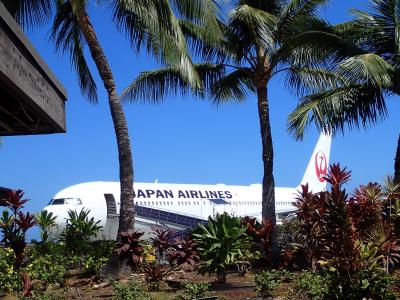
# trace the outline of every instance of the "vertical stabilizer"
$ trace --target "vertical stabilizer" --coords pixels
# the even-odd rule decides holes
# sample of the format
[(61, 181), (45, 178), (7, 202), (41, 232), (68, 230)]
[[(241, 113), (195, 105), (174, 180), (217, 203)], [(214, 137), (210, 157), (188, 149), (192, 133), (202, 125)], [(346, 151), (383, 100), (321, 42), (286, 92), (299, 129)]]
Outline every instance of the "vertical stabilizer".
[(331, 144), (331, 136), (321, 133), (315, 148), (313, 152), (302, 180), (300, 184), (308, 184), (310, 188), (313, 192), (318, 192), (326, 189), (326, 181), (324, 177), (327, 173), (329, 165), (329, 161)]

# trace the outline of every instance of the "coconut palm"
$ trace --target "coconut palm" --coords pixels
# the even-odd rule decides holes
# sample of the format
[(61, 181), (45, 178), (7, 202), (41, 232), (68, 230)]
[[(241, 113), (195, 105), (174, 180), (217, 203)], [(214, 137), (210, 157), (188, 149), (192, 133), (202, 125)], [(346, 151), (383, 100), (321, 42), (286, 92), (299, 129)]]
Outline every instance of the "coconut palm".
[[(297, 138), (301, 139), (307, 126), (313, 123), (319, 128), (333, 132), (344, 131), (346, 126), (350, 129), (362, 127), (366, 128), (387, 117), (387, 109), (385, 101), (389, 95), (400, 95), (400, 89), (399, 81), (400, 75), (400, 42), (398, 28), (400, 17), (399, 3), (395, 0), (370, 0), (371, 6), (371, 12), (352, 10), (355, 16), (354, 20), (336, 26), (334, 31), (338, 38), (356, 44), (352, 52), (342, 56), (340, 60), (333, 60), (317, 70), (327, 74), (321, 89), (301, 99), (298, 106), (289, 117), (289, 129)], [(400, 183), (400, 137), (399, 137), (395, 161), (395, 181)], [(343, 42), (340, 46), (347, 44)]]
[[(51, 34), (57, 50), (69, 54), (71, 62), (77, 74), (80, 87), (84, 95), (92, 102), (97, 102), (97, 87), (87, 63), (83, 48), (88, 46), (90, 53), (107, 93), (118, 146), (121, 193), (121, 201), (119, 227), (118, 232), (127, 231), (134, 228), (133, 175), (132, 155), (127, 123), (123, 108), (118, 95), (112, 71), (99, 41), (87, 10), (90, 1), (84, 0), (0, 0), (9, 10), (22, 26), (41, 24), (51, 19), (53, 15)], [(134, 50), (145, 49), (163, 63), (172, 63), (180, 66), (180, 75), (194, 88), (201, 88), (201, 82), (194, 70), (191, 60), (188, 55), (186, 41), (175, 15), (182, 17), (203, 27), (214, 34), (218, 34), (217, 22), (215, 16), (217, 5), (211, 0), (202, 0), (187, 2), (183, 2), (179, 0), (172, 1), (142, 0), (100, 0), (95, 3), (109, 5), (112, 19), (119, 29), (125, 32), (131, 43)]]
[[(318, 63), (322, 57), (326, 56), (330, 49), (325, 44), (325, 35), (330, 34), (330, 26), (316, 15), (317, 8), (327, 0), (272, 0), (268, 1), (238, 0), (230, 11), (226, 22), (221, 22), (221, 27), (224, 32), (223, 40), (210, 42), (205, 31), (187, 22), (181, 22), (181, 26), (189, 40), (198, 42), (193, 50), (197, 56), (202, 58), (207, 62), (195, 65), (199, 75), (203, 80), (203, 90), (193, 90), (179, 73), (179, 66), (170, 65), (163, 69), (141, 73), (139, 77), (124, 91), (123, 96), (132, 101), (143, 99), (146, 94), (148, 100), (154, 102), (161, 101), (167, 93), (186, 93), (190, 91), (199, 96), (204, 96), (208, 94), (215, 103), (219, 104), (229, 101), (245, 101), (249, 92), (257, 94), (257, 102), (262, 144), (263, 174), (262, 189), (262, 217), (271, 220), (275, 223), (275, 203), (273, 167), (273, 150), (269, 111), (268, 85), (276, 75), (286, 75), (287, 86), (291, 87), (295, 84), (293, 89), (300, 92), (310, 84), (304, 81), (309, 77), (309, 70), (307, 64), (313, 62)], [(333, 44), (333, 37), (328, 41)]]

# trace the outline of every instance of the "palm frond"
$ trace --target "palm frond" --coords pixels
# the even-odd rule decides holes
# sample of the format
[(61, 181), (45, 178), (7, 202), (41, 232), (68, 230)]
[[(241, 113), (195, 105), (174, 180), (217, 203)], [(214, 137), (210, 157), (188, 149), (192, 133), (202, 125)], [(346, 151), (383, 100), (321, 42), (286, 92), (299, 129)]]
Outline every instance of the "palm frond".
[(205, 63), (206, 64), (196, 64), (195, 67), (197, 73), (202, 80), (202, 88), (194, 89), (183, 76), (179, 67), (169, 67), (162, 69), (151, 71), (142, 72), (131, 84), (130, 86), (123, 91), (121, 98), (125, 101), (138, 101), (156, 103), (163, 101), (167, 94), (172, 95), (186, 95), (190, 92), (197, 96), (202, 97), (205, 95), (205, 90), (209, 88), (221, 77), (224, 72), (224, 66), (219, 64), (218, 65)]
[(299, 67), (299, 68), (294, 67), (290, 67), (285, 70), (285, 83), (286, 87), (299, 97), (303, 97), (307, 94), (313, 94), (322, 91), (329, 90), (337, 88), (346, 84), (346, 78), (342, 77), (336, 72), (331, 71), (326, 69), (316, 68)]
[[(215, 59), (219, 61), (223, 60), (230, 55), (227, 45), (226, 40), (223, 39), (223, 37), (216, 36), (206, 28), (185, 20), (179, 20), (181, 29), (185, 37), (186, 37), (187, 43), (191, 49), (194, 55), (198, 56), (207, 61), (211, 61)], [(225, 27), (221, 22), (220, 27)]]
[(284, 41), (280, 47), (271, 59), (271, 66), (275, 66), (284, 61), (296, 66), (311, 66), (318, 67), (333, 68), (337, 63), (346, 58), (365, 53), (366, 52), (353, 43), (333, 33), (324, 31), (306, 31)]
[(381, 88), (390, 88), (393, 84), (392, 79), (392, 75), (395, 70), (393, 66), (392, 66), (382, 58), (375, 54), (364, 54), (351, 57), (341, 62), (339, 66), (339, 72), (345, 76), (353, 78), (362, 83), (366, 82), (370, 83), (376, 87)]
[(319, 7), (325, 4), (329, 0), (291, 0), (285, 7), (279, 19), (277, 27), (279, 32), (283, 34), (294, 29), (297, 30), (300, 28), (296, 28), (296, 24), (302, 23), (307, 25), (306, 19), (315, 19), (316, 11)]
[(220, 12), (222, 1), (218, 0), (200, 0), (196, 1), (178, 0), (173, 0), (173, 2), (177, 8), (179, 13), (182, 18), (200, 26), (206, 29), (209, 33), (213, 35), (215, 39), (221, 39), (223, 35), (218, 17)]
[(19, 25), (23, 28), (30, 28), (35, 26), (42, 25), (49, 20), (52, 14), (54, 7), (54, 1), (50, 0), (0, 0), (0, 1), (7, 9), (14, 18)]
[(248, 68), (241, 68), (236, 70), (235, 70), (226, 75), (222, 77), (216, 82), (212, 85), (210, 91), (210, 95), (213, 99), (216, 104), (220, 104), (229, 101), (236, 101), (241, 102), (245, 100), (249, 92), (255, 92), (255, 86), (252, 77), (252, 71)]
[(349, 85), (338, 88), (314, 94), (303, 98), (296, 109), (289, 115), (288, 122), (288, 131), (298, 139), (302, 139), (307, 126), (313, 123), (321, 130), (332, 132), (334, 135), (338, 130), (343, 132), (346, 125), (349, 129), (362, 127), (367, 128), (369, 125), (374, 124), (383, 119), (387, 116), (387, 110), (384, 98), (383, 91), (367, 85)]
[(92, 102), (97, 102), (97, 87), (89, 68), (85, 58), (83, 49), (86, 44), (77, 19), (73, 12), (73, 8), (68, 0), (58, 5), (56, 15), (53, 22), (51, 30), (51, 38), (54, 40), (56, 49), (64, 53), (68, 53), (77, 74), (80, 88), (83, 94)]
[(244, 35), (249, 35), (253, 42), (259, 46), (265, 49), (275, 46), (274, 31), (276, 27), (277, 19), (274, 15), (262, 10), (252, 7), (248, 5), (237, 5), (229, 14), (229, 25), (230, 30), (240, 37)]
[(157, 59), (164, 64), (178, 66), (181, 72), (181, 74), (194, 89), (201, 88), (201, 82), (195, 71), (193, 63), (189, 55), (185, 37), (180, 26), (179, 21), (172, 11), (169, 1), (165, 0), (140, 0), (136, 1), (128, 0), (119, 0), (113, 2), (112, 8), (114, 21), (127, 35), (130, 39), (133, 48), (139, 50), (142, 46)]

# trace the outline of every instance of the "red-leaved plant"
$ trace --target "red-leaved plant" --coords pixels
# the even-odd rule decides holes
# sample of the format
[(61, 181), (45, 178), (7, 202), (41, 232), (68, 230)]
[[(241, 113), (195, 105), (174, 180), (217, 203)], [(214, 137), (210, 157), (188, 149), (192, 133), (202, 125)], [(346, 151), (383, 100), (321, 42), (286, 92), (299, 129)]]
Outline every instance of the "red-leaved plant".
[(362, 185), (357, 189), (355, 190), (354, 195), (348, 202), (349, 213), (357, 233), (360, 239), (364, 241), (368, 238), (370, 233), (374, 226), (382, 222), (382, 193), (381, 186), (376, 183), (370, 183), (366, 186)]
[(2, 242), (6, 247), (10, 247), (14, 252), (16, 258), (15, 265), (15, 269), (18, 271), (21, 267), (24, 256), (24, 253), (26, 245), (25, 235), (27, 230), (34, 226), (36, 223), (34, 216), (29, 214), (29, 212), (25, 214), (21, 210), (28, 199), (22, 199), (24, 194), (22, 190), (9, 190), (7, 198), (2, 200), (8, 208), (12, 211), (10, 216), (9, 211), (5, 210), (0, 218), (0, 229), (3, 236)]
[(254, 243), (259, 246), (260, 250), (264, 252), (267, 261), (270, 261), (272, 253), (272, 234), (274, 229), (272, 221), (267, 219), (264, 219), (261, 224), (255, 219), (247, 216), (241, 220), (241, 224), (245, 225), (247, 227), (246, 234), (251, 237)]
[[(26, 234), (27, 230), (34, 226), (36, 222), (33, 215), (21, 211), (28, 199), (23, 199), (24, 193), (22, 190), (7, 190), (7, 197), (2, 197), (1, 205), (9, 209), (10, 210), (4, 210), (0, 218), (0, 230), (3, 236), (1, 242), (4, 246), (12, 249), (15, 255), (15, 260), (14, 267), (17, 273), (20, 272), (25, 255), (26, 241)], [(21, 276), (23, 283), (23, 295), (27, 296), (31, 295), (32, 285), (30, 278), (26, 272), (22, 272)], [(11, 211), (11, 214), (8, 212)]]
[(157, 228), (153, 228), (155, 236), (151, 238), (153, 246), (157, 249), (158, 253), (158, 258), (160, 262), (163, 257), (164, 259), (164, 254), (166, 250), (172, 247), (173, 243), (171, 242), (172, 234), (171, 230), (167, 229)]
[(166, 258), (170, 264), (172, 268), (178, 267), (184, 264), (187, 264), (192, 266), (197, 265), (200, 259), (197, 250), (197, 245), (189, 236), (185, 239), (176, 239), (175, 243), (167, 250)]
[(142, 243), (140, 239), (144, 233), (137, 230), (138, 231), (133, 231), (123, 232), (119, 234), (119, 240), (116, 244), (116, 251), (118, 255), (120, 260), (127, 259), (127, 265), (134, 269), (138, 267), (143, 261), (144, 252), (145, 248)]

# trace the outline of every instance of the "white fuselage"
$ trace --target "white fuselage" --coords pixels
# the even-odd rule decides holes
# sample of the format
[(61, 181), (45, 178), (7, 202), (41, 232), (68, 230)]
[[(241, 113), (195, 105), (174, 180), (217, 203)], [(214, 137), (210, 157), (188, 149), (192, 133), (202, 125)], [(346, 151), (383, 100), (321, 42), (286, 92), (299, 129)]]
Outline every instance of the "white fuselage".
[[(221, 184), (211, 185), (149, 183), (134, 183), (135, 205), (154, 209), (154, 211), (169, 212), (204, 220), (218, 213), (227, 212), (238, 217), (250, 216), (261, 219), (261, 201), (262, 189), (260, 183), (248, 186), (232, 186)], [(118, 218), (120, 206), (120, 184), (116, 182), (89, 182), (71, 186), (58, 192), (44, 209), (54, 214), (57, 218), (58, 229), (64, 229), (69, 210), (81, 211), (81, 209), (90, 210), (90, 216), (99, 221), (103, 229), (101, 235), (106, 238), (114, 238), (118, 224)], [(275, 188), (276, 201), (275, 205), (278, 218), (295, 210), (294, 204), (296, 193), (296, 188)], [(153, 225), (161, 225), (155, 220), (148, 220), (140, 216), (136, 217), (137, 227), (147, 232)], [(183, 229), (175, 226), (170, 224), (172, 229)]]
[[(135, 218), (135, 228), (147, 231), (154, 225), (161, 225), (172, 229), (181, 230), (188, 226), (201, 222), (218, 213), (227, 212), (238, 217), (251, 216), (261, 220), (262, 203), (262, 187), (259, 183), (248, 186), (232, 186), (221, 184), (211, 185), (150, 183), (134, 183), (135, 202), (137, 214)], [(90, 210), (90, 217), (100, 221), (102, 231), (99, 237), (115, 239), (118, 227), (118, 219), (120, 207), (120, 184), (116, 182), (89, 182), (71, 186), (58, 192), (44, 209), (54, 214), (57, 218), (58, 229), (62, 230), (65, 226), (69, 210)], [(327, 173), (331, 142), (331, 136), (321, 134), (311, 156), (302, 180), (300, 184), (308, 184), (310, 189), (315, 193), (326, 189), (326, 181), (324, 177)], [(275, 210), (278, 220), (296, 209), (294, 205), (298, 188), (279, 188), (275, 189)]]

